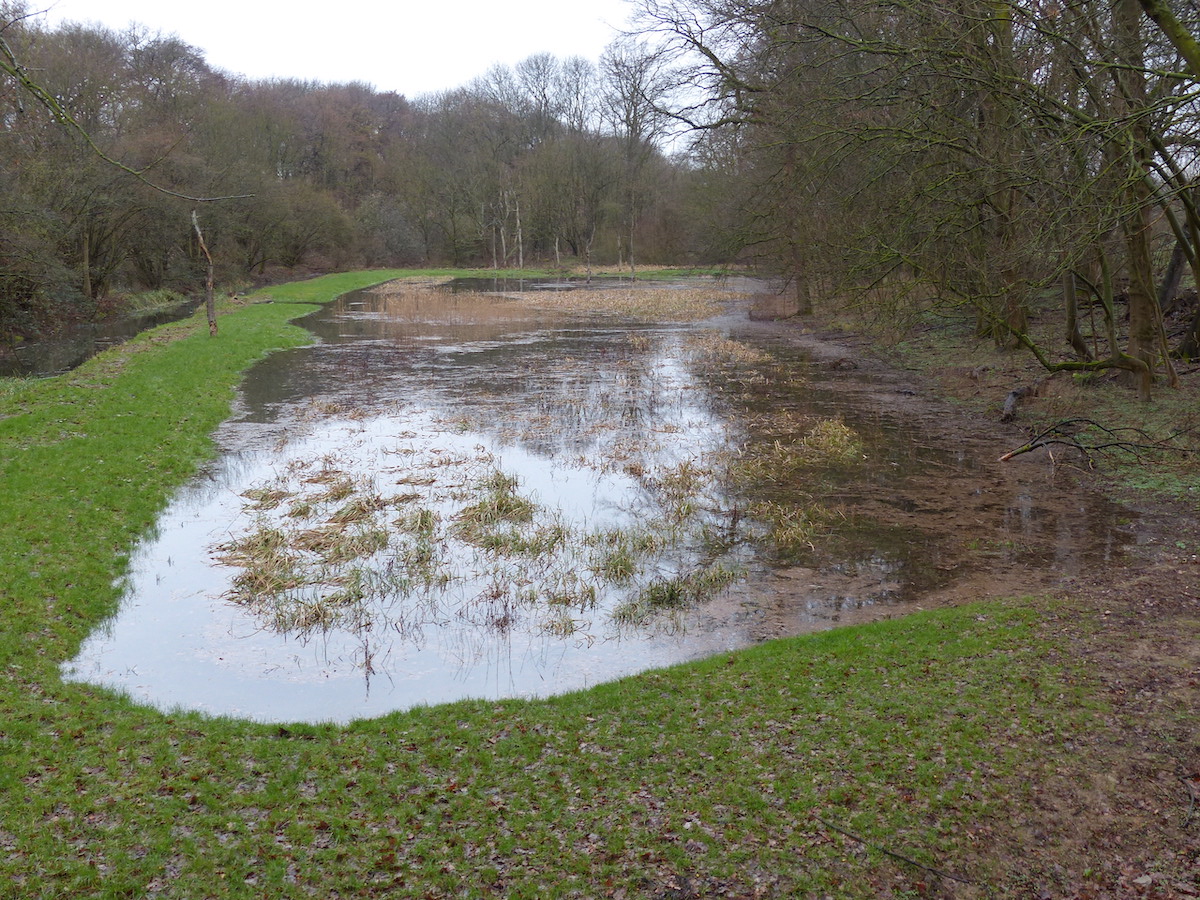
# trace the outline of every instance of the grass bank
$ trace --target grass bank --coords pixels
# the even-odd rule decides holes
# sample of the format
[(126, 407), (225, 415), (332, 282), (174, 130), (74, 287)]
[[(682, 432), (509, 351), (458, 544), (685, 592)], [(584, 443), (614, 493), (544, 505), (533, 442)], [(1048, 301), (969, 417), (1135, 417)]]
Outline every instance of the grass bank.
[(993, 830), (1020, 820), (1044, 774), (1074, 763), (1069, 741), (1092, 717), (1079, 676), (1044, 636), (1039, 610), (1024, 603), (979, 605), (782, 641), (544, 701), (469, 702), (399, 713), (345, 727), (261, 724), (147, 710), (105, 691), (60, 681), (58, 668), (120, 600), (115, 586), (130, 549), (179, 485), (213, 452), (209, 435), (227, 412), (242, 371), (267, 352), (309, 340), (290, 320), (322, 301), (392, 273), (358, 273), (273, 288), (224, 308), (219, 337), (209, 338), (200, 318), (156, 329), (60, 378), (7, 383), (0, 395), (0, 566), (0, 707), (0, 897), (676, 896), (898, 896), (1019, 893), (1023, 885), (973, 849)]

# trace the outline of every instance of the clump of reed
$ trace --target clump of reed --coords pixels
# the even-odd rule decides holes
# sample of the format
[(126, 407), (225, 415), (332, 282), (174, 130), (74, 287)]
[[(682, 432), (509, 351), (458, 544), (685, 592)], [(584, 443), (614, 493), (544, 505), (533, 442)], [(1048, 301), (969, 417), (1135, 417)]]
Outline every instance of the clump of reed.
[(275, 509), (284, 501), (292, 497), (291, 492), (278, 488), (258, 487), (245, 492), (241, 495), (250, 501), (250, 509), (260, 511)]
[(614, 612), (614, 619), (621, 624), (639, 624), (664, 611), (685, 609), (707, 601), (734, 582), (739, 576), (737, 569), (720, 564), (714, 564), (695, 571), (668, 577), (658, 577), (651, 581), (632, 598), (621, 603)]
[(255, 606), (261, 598), (279, 596), (303, 586), (307, 582), (299, 555), (292, 546), (285, 532), (260, 521), (254, 529), (241, 537), (224, 542), (215, 548), (216, 560), (225, 565), (238, 568), (228, 598), (241, 605)]
[(864, 458), (863, 445), (856, 432), (839, 419), (820, 419), (802, 435), (780, 436), (771, 441), (752, 443), (743, 448), (739, 457), (731, 463), (730, 472), (735, 481), (743, 486), (761, 487), (801, 482), (808, 475), (824, 469), (858, 463)]
[(338, 525), (350, 525), (359, 524), (370, 519), (386, 505), (383, 498), (377, 495), (358, 495), (343, 505), (330, 516), (329, 522)]
[(293, 546), (316, 556), (315, 565), (323, 567), (334, 567), (355, 560), (369, 557), (385, 549), (389, 542), (388, 531), (374, 525), (360, 523), (353, 527), (343, 527), (333, 524), (303, 531), (293, 536)]
[(802, 439), (802, 444), (810, 459), (818, 464), (837, 464), (855, 462), (863, 458), (863, 444), (857, 433), (839, 418), (820, 419)]
[(677, 526), (693, 518), (699, 510), (703, 492), (713, 483), (714, 471), (695, 459), (685, 459), (672, 466), (659, 468), (649, 480), (659, 495), (669, 521)]
[(545, 308), (552, 308), (574, 312), (610, 314), (646, 321), (700, 321), (720, 314), (728, 304), (747, 297), (709, 286), (669, 286), (644, 283), (619, 287), (598, 287), (589, 289), (554, 292), (518, 292), (508, 295), (522, 302)]
[(712, 330), (704, 330), (688, 335), (685, 346), (685, 351), (692, 360), (712, 364), (749, 366), (771, 361), (771, 356), (767, 352), (736, 340), (725, 337), (722, 333)]
[(650, 529), (630, 528), (626, 529), (609, 529), (588, 535), (584, 542), (590, 551), (587, 566), (596, 576), (614, 584), (628, 584), (638, 575), (645, 560), (661, 552), (667, 544), (667, 537)]
[(804, 504), (761, 501), (751, 505), (749, 515), (764, 528), (763, 540), (769, 543), (777, 553), (783, 556), (793, 556), (803, 551), (815, 549), (817, 539), (827, 529), (835, 514), (827, 508), (817, 503)]
[(480, 481), (478, 487), (482, 489), (483, 495), (478, 501), (463, 508), (455, 518), (454, 535), (468, 543), (484, 547), (497, 541), (499, 531), (506, 527), (524, 526), (532, 522), (537, 508), (533, 502), (517, 492), (519, 480), (496, 469)]
[(537, 599), (551, 608), (563, 608), (584, 611), (592, 609), (596, 606), (598, 595), (598, 586), (591, 580), (572, 570), (558, 570), (541, 585), (537, 594)]

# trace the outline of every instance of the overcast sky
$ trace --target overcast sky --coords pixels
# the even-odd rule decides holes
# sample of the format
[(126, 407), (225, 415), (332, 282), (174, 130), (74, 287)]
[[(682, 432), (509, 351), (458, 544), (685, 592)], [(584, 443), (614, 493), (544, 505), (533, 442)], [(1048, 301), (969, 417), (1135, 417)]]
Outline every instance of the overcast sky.
[(312, 0), (68, 0), (30, 0), (30, 10), (49, 9), (44, 22), (53, 27), (65, 20), (102, 24), (120, 31), (133, 21), (201, 48), (210, 66), (250, 78), (291, 77), (328, 82), (362, 81), (409, 96), (461, 86), (497, 62), (511, 65), (535, 53), (548, 52), (560, 58), (577, 55), (594, 60), (626, 24), (632, 9), (627, 0), (346, 0), (319, 3)]

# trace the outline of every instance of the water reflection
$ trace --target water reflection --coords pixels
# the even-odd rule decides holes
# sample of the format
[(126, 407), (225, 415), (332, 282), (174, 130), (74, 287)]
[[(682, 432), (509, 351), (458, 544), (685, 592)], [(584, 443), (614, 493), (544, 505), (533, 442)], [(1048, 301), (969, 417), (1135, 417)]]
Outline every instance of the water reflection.
[(78, 366), (98, 353), (123, 342), (148, 329), (159, 325), (181, 320), (191, 315), (198, 307), (200, 301), (186, 300), (178, 303), (101, 322), (77, 324), (52, 339), (33, 341), (13, 347), (0, 348), (0, 377), (19, 376), (43, 376), (63, 373)]
[[(91, 638), (68, 670), (70, 677), (116, 686), (147, 702), (271, 720), (347, 720), (422, 703), (560, 692), (853, 617), (857, 611), (901, 602), (946, 581), (965, 559), (1063, 563), (1120, 548), (1120, 533), (1098, 525), (1096, 509), (1048, 507), (1001, 479), (980, 480), (978, 451), (945, 447), (854, 391), (864, 382), (821, 374), (793, 351), (738, 332), (738, 318), (696, 325), (651, 325), (582, 316), (488, 295), (369, 291), (349, 295), (306, 320), (320, 343), (269, 357), (248, 374), (235, 415), (217, 434), (222, 458), (177, 498), (135, 555), (118, 618)], [(747, 470), (747, 461), (769, 459), (771, 447), (802, 443), (815, 419), (844, 418), (858, 442), (838, 466)], [(738, 582), (695, 608), (622, 616), (631, 602), (664, 585), (683, 591), (718, 564), (739, 571)], [(263, 535), (284, 534), (285, 576), (274, 594), (257, 582), (247, 591), (235, 560)], [(529, 505), (522, 516), (468, 535), (463, 522), (499, 475), (505, 491)], [(825, 510), (799, 542), (769, 544), (753, 512), (766, 508)], [(335, 557), (317, 548), (354, 500), (365, 511), (354, 527), (375, 542)], [(628, 573), (613, 564), (614, 550), (632, 535), (648, 535)], [(715, 361), (710, 350), (733, 347), (738, 336), (753, 364)], [(297, 608), (319, 618), (296, 628)], [(341, 473), (348, 493), (328, 492)], [(516, 546), (542, 540), (536, 553)]]

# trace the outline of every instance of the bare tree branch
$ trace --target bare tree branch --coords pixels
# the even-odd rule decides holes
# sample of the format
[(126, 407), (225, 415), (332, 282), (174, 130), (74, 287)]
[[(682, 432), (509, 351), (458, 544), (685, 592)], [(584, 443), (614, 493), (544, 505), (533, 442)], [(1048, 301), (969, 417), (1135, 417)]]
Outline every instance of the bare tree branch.
[[(166, 195), (197, 203), (205, 203), (237, 199), (245, 199), (255, 195), (246, 194), (211, 197), (196, 197), (171, 190), (155, 183), (146, 177), (143, 170), (136, 170), (113, 158), (102, 150), (87, 131), (59, 101), (28, 75), (8, 43), (0, 36), (0, 72), (6, 73), (15, 79), (21, 87), (52, 115), (57, 122), (77, 134), (100, 159), (131, 176), (156, 191)], [(7, 22), (0, 29), (1, 34), (14, 23)]]
[[(1046, 446), (1066, 446), (1078, 450), (1084, 457), (1090, 459), (1090, 453), (1124, 452), (1139, 457), (1146, 452), (1169, 452), (1187, 455), (1197, 451), (1193, 449), (1177, 446), (1171, 442), (1189, 433), (1191, 429), (1174, 433), (1161, 440), (1156, 440), (1141, 429), (1130, 427), (1110, 428), (1088, 418), (1074, 418), (1058, 422), (1044, 429), (1023, 445), (1001, 456), (998, 461), (1008, 461), (1015, 457)], [(1087, 429), (1098, 431), (1103, 436), (1093, 441), (1086, 441), (1079, 436)]]

